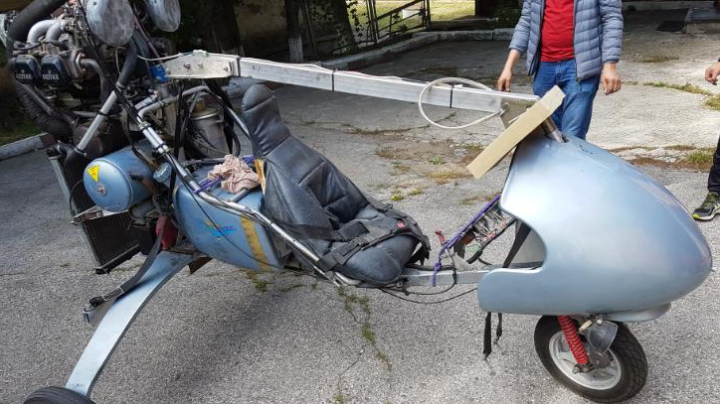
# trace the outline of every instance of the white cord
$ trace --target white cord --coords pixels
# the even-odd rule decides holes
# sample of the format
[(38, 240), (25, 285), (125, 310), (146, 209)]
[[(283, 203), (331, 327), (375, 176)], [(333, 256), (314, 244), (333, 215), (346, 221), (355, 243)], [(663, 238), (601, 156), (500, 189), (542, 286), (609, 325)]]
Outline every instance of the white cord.
[(452, 130), (457, 129), (464, 129), (479, 124), (502, 114), (507, 110), (504, 108), (469, 123), (457, 126), (449, 126), (443, 125), (431, 119), (424, 110), (423, 101), (425, 94), (433, 87), (439, 84), (450, 84), (451, 86), (455, 84), (462, 84), (472, 88), (476, 88), (484, 90), (492, 90), (491, 88), (481, 83), (469, 79), (454, 77), (448, 77), (435, 80), (427, 84), (420, 93), (418, 100), (418, 109), (423, 118), (432, 125), (444, 129)]
[(140, 55), (137, 55), (138, 58), (145, 61), (152, 62), (156, 62), (170, 60), (175, 59), (181, 56), (183, 56), (180, 52), (179, 54), (162, 57), (156, 58), (147, 58)]

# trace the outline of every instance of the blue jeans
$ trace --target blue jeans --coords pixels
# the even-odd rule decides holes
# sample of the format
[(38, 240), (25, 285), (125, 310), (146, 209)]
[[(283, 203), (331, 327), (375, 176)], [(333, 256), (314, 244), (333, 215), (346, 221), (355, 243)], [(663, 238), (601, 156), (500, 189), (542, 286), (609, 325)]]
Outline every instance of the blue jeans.
[(561, 106), (556, 110), (552, 116), (553, 121), (563, 133), (585, 139), (591, 120), (593, 102), (599, 86), (599, 76), (578, 81), (576, 77), (576, 66), (575, 59), (557, 62), (541, 62), (533, 82), (533, 91), (537, 96), (542, 96), (554, 86), (558, 85), (565, 94), (565, 98)]

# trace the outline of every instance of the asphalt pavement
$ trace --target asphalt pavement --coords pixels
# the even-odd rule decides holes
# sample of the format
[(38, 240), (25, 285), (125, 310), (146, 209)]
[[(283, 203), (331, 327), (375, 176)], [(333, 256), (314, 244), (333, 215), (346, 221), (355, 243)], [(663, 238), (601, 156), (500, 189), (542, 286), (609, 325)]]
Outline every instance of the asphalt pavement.
[[(280, 275), (250, 279), (244, 271), (214, 261), (192, 276), (185, 270), (172, 279), (138, 317), (95, 387), (93, 399), (101, 403), (584, 403), (549, 376), (535, 354), (532, 334), (537, 317), (506, 315), (503, 338), (488, 361), (482, 361), (483, 315), (473, 293), (443, 304), (424, 305), (405, 302), (375, 291), (348, 290), (343, 297), (335, 288), (310, 278)], [(32, 390), (49, 385), (64, 385), (93, 330), (82, 322), (81, 312), (88, 299), (117, 286), (137, 269), (138, 259), (126, 263), (110, 275), (94, 275), (92, 259), (77, 228), (72, 227), (65, 202), (43, 152), (38, 152), (0, 162), (0, 403), (20, 403)], [(445, 132), (430, 128), (418, 118), (415, 106), (285, 87), (278, 92), (286, 121), (297, 135), (332, 160), (365, 191), (413, 215), (429, 235), (439, 228), (450, 234), (475, 213), (486, 200), (501, 189), (507, 170), (506, 161), (480, 181), (471, 180), (462, 167), (501, 129), (498, 120), (467, 131)], [(705, 59), (712, 62), (714, 49), (707, 38), (663, 33), (641, 36), (629, 30), (626, 70), (637, 83), (610, 97), (598, 96), (590, 140), (606, 147), (712, 146), (717, 138), (718, 113), (703, 109), (704, 96), (638, 84), (643, 81), (699, 79)], [(632, 326), (648, 357), (650, 371), (647, 384), (633, 403), (671, 403), (720, 402), (720, 389), (716, 377), (720, 356), (720, 326), (717, 319), (720, 285), (714, 272), (699, 289), (674, 304), (670, 312), (657, 320)], [(503, 63), (506, 42), (437, 44), (367, 70), (375, 74), (393, 74), (426, 79), (448, 74), (477, 78), (491, 85)], [(641, 167), (664, 184), (690, 209), (704, 198), (706, 173)], [(676, 61), (648, 64), (640, 51), (692, 52)], [(434, 117), (452, 125), (473, 118), (474, 114), (428, 108)], [(700, 224), (717, 258), (720, 244), (720, 221)], [(511, 241), (504, 237), (487, 257), (498, 261)], [(517, 83), (516, 90), (530, 92), (527, 80)], [(467, 286), (454, 288), (447, 297), (471, 289)], [(428, 303), (442, 297), (418, 297)]]
[[(267, 284), (249, 279), (243, 271), (213, 262), (192, 276), (185, 270), (171, 280), (137, 319), (99, 380), (93, 398), (100, 403), (274, 403), (297, 402), (328, 403), (576, 403), (584, 401), (557, 384), (546, 372), (533, 351), (532, 332), (536, 317), (508, 316), (500, 346), (487, 362), (481, 360), (483, 317), (473, 294), (439, 305), (410, 304), (374, 291), (347, 291), (368, 298), (367, 315), (362, 304), (349, 302), (328, 284), (314, 285), (315, 280), (283, 275), (266, 278)], [(78, 231), (69, 222), (66, 206), (45, 156), (40, 152), (0, 162), (0, 263), (0, 403), (18, 403), (34, 389), (49, 385), (63, 385), (93, 330), (81, 321), (81, 310), (88, 298), (114, 287), (130, 275), (139, 261), (128, 262), (111, 275), (94, 275), (89, 254)], [(720, 360), (718, 329), (718, 280), (714, 273), (699, 290), (676, 303), (668, 314), (657, 320), (631, 327), (646, 350), (651, 371), (647, 385), (634, 402), (719, 402), (720, 395), (714, 375)], [(389, 163), (376, 156), (376, 145), (364, 135), (320, 133), (316, 136), (302, 135), (308, 143), (323, 151), (363, 188), (386, 200), (396, 178)], [(499, 190), (506, 169), (501, 166), (479, 183), (465, 178), (454, 184), (433, 185), (426, 193), (396, 203), (415, 216), (428, 233), (435, 229), (454, 230), (479, 207), (457, 203), (458, 198), (481, 189), (489, 193)], [(702, 198), (705, 175), (701, 173), (645, 168), (690, 207)], [(720, 221), (700, 225), (717, 254)], [(376, 343), (371, 344), (368, 329)]]

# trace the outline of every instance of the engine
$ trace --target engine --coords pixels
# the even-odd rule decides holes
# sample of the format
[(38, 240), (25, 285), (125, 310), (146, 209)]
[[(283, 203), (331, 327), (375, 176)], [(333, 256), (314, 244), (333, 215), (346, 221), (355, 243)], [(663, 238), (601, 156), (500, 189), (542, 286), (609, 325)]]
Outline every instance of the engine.
[[(11, 22), (8, 34), (8, 46), (11, 71), (17, 85), (20, 101), (41, 129), (67, 141), (79, 141), (87, 130), (90, 121), (113, 90), (114, 78), (121, 74), (124, 62), (130, 58), (156, 55), (161, 57), (174, 50), (166, 39), (143, 37), (133, 38), (156, 27), (151, 16), (161, 14), (174, 16), (175, 25), (167, 24), (167, 17), (161, 19), (168, 30), (177, 29), (180, 17), (177, 2), (130, 2), (126, 0), (100, 1), (47, 1), (34, 2)], [(147, 96), (147, 91), (153, 89), (154, 84), (139, 62), (134, 64), (126, 74), (126, 94), (132, 98)], [(113, 118), (102, 129), (113, 130)], [(108, 147), (96, 147), (101, 155)], [(164, 13), (157, 9), (165, 5)], [(36, 20), (39, 16), (52, 18)]]
[[(221, 157), (233, 150), (239, 153), (239, 144), (215, 97), (199, 94), (186, 102), (181, 115), (176, 104), (161, 101), (182, 94), (184, 88), (165, 79), (162, 61), (177, 53), (172, 43), (162, 33), (175, 31), (180, 25), (180, 8), (177, 0), (36, 0), (18, 14), (9, 18), (7, 37), (8, 58), (20, 103), (38, 126), (58, 139), (58, 145), (49, 151), (50, 159), (67, 197), (75, 220), (83, 229), (98, 263), (98, 270), (105, 272), (140, 251), (147, 251), (154, 242), (157, 224), (168, 203), (169, 191), (160, 192), (163, 183), (153, 177), (157, 171), (168, 170), (157, 160), (153, 150), (140, 134), (137, 115), (145, 107), (154, 106), (144, 119), (152, 124), (165, 141), (182, 152), (185, 159), (207, 159)], [(215, 93), (223, 93), (217, 85)]]

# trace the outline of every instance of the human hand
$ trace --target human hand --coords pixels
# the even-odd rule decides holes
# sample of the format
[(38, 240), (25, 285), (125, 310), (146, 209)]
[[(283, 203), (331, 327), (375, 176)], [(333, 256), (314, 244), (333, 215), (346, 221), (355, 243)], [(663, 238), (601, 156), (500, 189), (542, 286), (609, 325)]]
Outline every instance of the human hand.
[(601, 75), (601, 83), (605, 94), (608, 95), (618, 91), (621, 89), (621, 81), (618, 73), (615, 68), (615, 63), (606, 63), (603, 67)]
[(720, 74), (720, 62), (715, 62), (706, 69), (705, 74), (705, 80), (710, 83), (714, 85), (717, 85), (718, 77)]
[(497, 90), (501, 91), (505, 91), (507, 92), (511, 91), (512, 71), (513, 70), (505, 68), (502, 72), (497, 82)]

